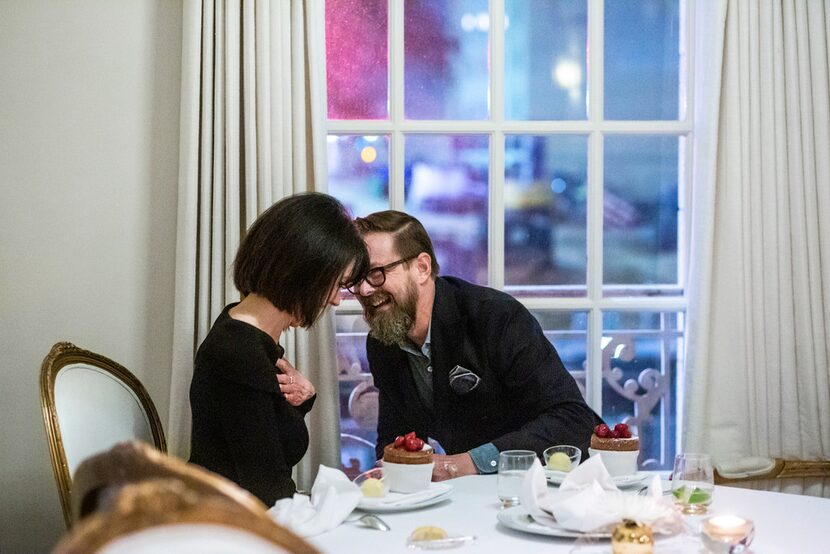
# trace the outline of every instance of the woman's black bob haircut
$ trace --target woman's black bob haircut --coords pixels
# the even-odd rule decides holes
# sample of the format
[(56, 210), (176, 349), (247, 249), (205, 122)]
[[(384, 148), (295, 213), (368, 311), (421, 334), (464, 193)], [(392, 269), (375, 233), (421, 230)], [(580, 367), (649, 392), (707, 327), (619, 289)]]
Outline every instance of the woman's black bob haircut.
[(310, 327), (323, 312), (334, 287), (351, 285), (360, 280), (368, 272), (369, 260), (367, 250), (347, 209), (336, 198), (320, 193), (305, 193), (288, 197), (276, 203), (258, 217), (240, 244), (233, 266), (233, 277), (236, 288), (245, 295), (255, 293), (268, 299), (275, 307), (292, 315), (302, 327)]

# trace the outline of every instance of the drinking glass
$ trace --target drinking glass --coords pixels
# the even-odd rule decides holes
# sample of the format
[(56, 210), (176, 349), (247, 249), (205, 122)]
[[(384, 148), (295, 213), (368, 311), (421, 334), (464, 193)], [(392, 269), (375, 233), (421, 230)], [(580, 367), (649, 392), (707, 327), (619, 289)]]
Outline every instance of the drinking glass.
[(521, 488), (522, 481), (527, 471), (531, 466), (536, 458), (535, 452), (527, 450), (510, 450), (499, 453), (498, 480), (498, 495), (504, 508), (519, 504), (519, 492)]
[(708, 506), (711, 502), (714, 489), (714, 482), (712, 461), (710, 456), (706, 454), (688, 453), (676, 455), (672, 479), (672, 494), (676, 503), (681, 509), (684, 514), (693, 515), (706, 513)]

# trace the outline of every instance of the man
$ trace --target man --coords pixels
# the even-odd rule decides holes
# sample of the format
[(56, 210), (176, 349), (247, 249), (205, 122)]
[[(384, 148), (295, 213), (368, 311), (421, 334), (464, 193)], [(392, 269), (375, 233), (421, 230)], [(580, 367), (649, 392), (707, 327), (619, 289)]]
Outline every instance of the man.
[(380, 459), (385, 445), (413, 430), (420, 438), (433, 437), (443, 446), (447, 455), (435, 455), (434, 481), (470, 474), (497, 472), (499, 451), (530, 448), (540, 455), (546, 447), (566, 443), (579, 447), (585, 456), (593, 427), (602, 421), (585, 403), (572, 376), (565, 369), (555, 349), (545, 337), (540, 326), (524, 306), (507, 294), (450, 277), (438, 277), (439, 268), (429, 236), (418, 220), (400, 211), (383, 211), (355, 220), (370, 254), (370, 270), (365, 279), (352, 289), (363, 307), (370, 332), (367, 341), (367, 355), (374, 382), (380, 391), (377, 454)]

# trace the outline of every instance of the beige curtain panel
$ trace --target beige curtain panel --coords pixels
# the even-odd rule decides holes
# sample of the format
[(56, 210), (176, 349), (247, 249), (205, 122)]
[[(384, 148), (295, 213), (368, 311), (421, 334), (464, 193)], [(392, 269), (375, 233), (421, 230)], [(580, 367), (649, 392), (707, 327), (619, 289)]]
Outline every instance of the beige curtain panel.
[[(171, 452), (186, 458), (189, 453), (190, 430), (189, 389), (195, 351), (225, 305), (240, 298), (230, 278), (230, 268), (241, 237), (258, 215), (277, 200), (291, 193), (321, 189), (325, 175), (324, 126), (325, 95), (322, 69), (324, 13), (321, 0), (236, 1), (232, 0), (188, 0), (184, 1), (182, 72), (180, 158), (174, 347), (168, 431)], [(298, 487), (309, 486), (320, 462), (339, 468), (339, 410), (333, 318), (330, 314), (309, 331), (288, 332), (281, 340), (289, 360), (315, 384), (319, 396), (308, 419), (312, 446), (298, 468)]]
[[(830, 30), (830, 3), (810, 0), (722, 0), (698, 4), (698, 28), (711, 34), (710, 39), (697, 45), (695, 166), (685, 402), (684, 450), (711, 452), (716, 460), (748, 458), (754, 456), (800, 459), (830, 459), (830, 202), (830, 96), (828, 89)], [(779, 482), (779, 490), (830, 497), (830, 485), (819, 478)]]

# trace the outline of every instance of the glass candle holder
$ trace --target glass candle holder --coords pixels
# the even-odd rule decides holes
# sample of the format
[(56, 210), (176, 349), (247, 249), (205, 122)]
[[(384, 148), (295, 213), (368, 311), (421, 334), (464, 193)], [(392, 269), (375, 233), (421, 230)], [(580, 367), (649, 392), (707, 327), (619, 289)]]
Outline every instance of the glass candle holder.
[(746, 551), (751, 543), (754, 536), (754, 525), (752, 521), (735, 515), (720, 515), (706, 518), (701, 525), (701, 539), (706, 548), (711, 552), (719, 554), (740, 554)]

